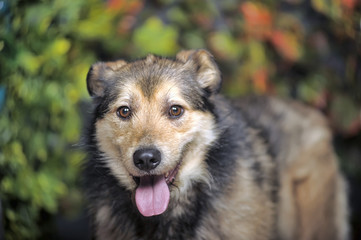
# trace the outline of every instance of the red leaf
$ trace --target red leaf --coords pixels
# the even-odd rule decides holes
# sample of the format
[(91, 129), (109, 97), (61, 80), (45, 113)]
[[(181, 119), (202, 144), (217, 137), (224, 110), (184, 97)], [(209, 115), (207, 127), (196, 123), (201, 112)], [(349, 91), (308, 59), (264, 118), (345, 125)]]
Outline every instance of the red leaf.
[(263, 39), (267, 38), (270, 34), (271, 33), (273, 20), (272, 16), (270, 12), (264, 5), (251, 2), (245, 2), (240, 5), (240, 10), (244, 16), (245, 22), (246, 22), (245, 31), (252, 36), (258, 38)]
[(264, 93), (266, 93), (268, 88), (268, 76), (267, 69), (263, 68), (260, 68), (253, 74), (252, 79), (254, 86), (257, 92)]
[(297, 40), (296, 36), (291, 33), (285, 32), (278, 30), (273, 31), (273, 32), (271, 36), (271, 41), (280, 55), (287, 60), (294, 62), (295, 61), (299, 59), (301, 55), (301, 51), (300, 47), (301, 47)]

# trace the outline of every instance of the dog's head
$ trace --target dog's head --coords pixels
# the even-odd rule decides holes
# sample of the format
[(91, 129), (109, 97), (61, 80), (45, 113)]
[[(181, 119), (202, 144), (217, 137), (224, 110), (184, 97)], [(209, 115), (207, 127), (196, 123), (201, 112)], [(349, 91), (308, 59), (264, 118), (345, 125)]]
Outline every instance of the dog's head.
[[(214, 117), (211, 111), (212, 105), (209, 99), (218, 91), (221, 81), (220, 73), (211, 55), (205, 50), (179, 52), (174, 60), (150, 55), (144, 59), (128, 62), (121, 60), (113, 62), (100, 62), (93, 65), (88, 73), (87, 82), (88, 90), (95, 104), (96, 123), (95, 121), (97, 146), (102, 154), (103, 158), (113, 175), (116, 176), (122, 186), (135, 193), (135, 202), (141, 214), (148, 216), (161, 214), (167, 209), (169, 201), (173, 199), (175, 195), (186, 191), (193, 182), (209, 180), (207, 168), (204, 159), (207, 150), (217, 136)], [(177, 191), (173, 191), (173, 182), (177, 187)]]

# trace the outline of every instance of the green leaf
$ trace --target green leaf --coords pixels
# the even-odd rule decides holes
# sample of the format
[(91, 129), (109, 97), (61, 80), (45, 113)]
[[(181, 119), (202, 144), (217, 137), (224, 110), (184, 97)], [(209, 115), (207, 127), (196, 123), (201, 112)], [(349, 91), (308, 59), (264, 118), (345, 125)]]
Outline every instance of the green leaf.
[(135, 46), (139, 53), (139, 54), (143, 55), (149, 53), (164, 55), (173, 55), (178, 51), (179, 47), (177, 43), (178, 35), (177, 30), (172, 26), (168, 26), (164, 25), (160, 19), (156, 17), (150, 17), (142, 26), (135, 30), (133, 38)]
[(240, 54), (242, 50), (242, 46), (235, 40), (229, 32), (219, 31), (220, 32), (215, 32), (211, 34), (209, 39), (211, 48), (223, 58), (230, 59), (236, 59)]
[(311, 2), (313, 7), (318, 11), (335, 19), (338, 18), (340, 18), (342, 14), (342, 9), (339, 0), (312, 0)]
[(31, 74), (34, 74), (39, 71), (38, 70), (42, 63), (42, 62), (41, 58), (40, 58), (29, 51), (21, 51), (19, 55), (17, 57), (18, 64), (26, 71)]
[(356, 121), (360, 121), (360, 108), (355, 105), (348, 96), (340, 94), (337, 94), (334, 98), (331, 105), (331, 112), (334, 119), (339, 128), (346, 131), (350, 129), (351, 125), (352, 124)]

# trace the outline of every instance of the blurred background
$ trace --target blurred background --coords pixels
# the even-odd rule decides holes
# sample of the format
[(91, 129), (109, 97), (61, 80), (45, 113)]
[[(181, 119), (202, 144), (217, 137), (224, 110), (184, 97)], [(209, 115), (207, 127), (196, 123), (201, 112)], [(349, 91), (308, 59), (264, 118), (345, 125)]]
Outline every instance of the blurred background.
[(357, 0), (281, 0), (277, 1), (203, 0), (160, 0), (154, 1), (124, 0), (0, 0), (0, 239), (89, 239), (88, 225), (81, 190), (81, 165), (85, 156), (79, 145), (84, 119), (89, 109), (90, 98), (87, 93), (85, 81), (87, 72), (91, 64), (99, 60), (132, 59), (142, 57), (150, 52), (171, 57), (180, 49), (205, 48), (212, 52), (223, 74), (223, 93), (232, 97), (248, 94), (269, 94), (298, 99), (319, 109), (328, 119), (335, 135), (334, 142), (342, 169), (350, 185), (351, 222), (353, 239), (361, 239), (361, 35), (360, 31), (361, 3)]

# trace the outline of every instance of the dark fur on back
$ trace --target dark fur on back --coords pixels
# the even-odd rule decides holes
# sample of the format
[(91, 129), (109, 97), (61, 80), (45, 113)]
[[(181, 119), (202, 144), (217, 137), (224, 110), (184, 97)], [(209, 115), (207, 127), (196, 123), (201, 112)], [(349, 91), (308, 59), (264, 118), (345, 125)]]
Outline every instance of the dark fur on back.
[[(93, 223), (94, 235), (100, 239), (348, 239), (347, 212), (344, 182), (339, 172), (330, 141), (330, 135), (324, 120), (318, 113), (298, 103), (287, 102), (270, 97), (250, 97), (232, 102), (218, 94), (220, 83), (219, 71), (209, 53), (201, 51), (183, 51), (173, 60), (150, 55), (146, 58), (129, 63), (122, 60), (112, 63), (96, 63), (88, 75), (88, 89), (94, 100), (94, 113), (86, 136), (88, 157), (84, 170), (85, 190)], [(154, 134), (169, 131), (182, 135), (188, 134), (189, 125), (198, 130), (188, 142), (180, 141), (180, 150), (180, 169), (176, 179), (169, 187), (172, 195), (167, 210), (161, 215), (145, 217), (140, 214), (134, 202), (135, 183), (130, 180), (130, 175), (138, 177), (137, 172), (128, 167), (124, 147), (131, 142), (155, 141), (161, 147), (172, 139)], [(123, 145), (108, 146), (116, 135), (121, 139), (123, 132), (107, 137), (108, 131), (115, 131), (111, 124), (118, 124), (114, 119), (114, 111), (124, 88), (134, 89), (145, 97), (136, 104), (154, 104), (155, 92), (171, 93), (176, 98), (182, 98), (189, 106), (188, 115), (209, 123), (209, 127), (197, 123), (171, 122), (168, 128), (155, 129), (157, 122), (151, 127), (140, 125), (144, 130), (134, 131), (134, 139), (123, 142), (119, 140)], [(215, 139), (205, 144), (200, 136), (209, 136)], [(135, 138), (136, 133), (145, 130), (149, 135)], [(312, 188), (325, 190), (319, 196)], [(194, 157), (198, 150), (200, 159)], [(154, 106), (153, 111), (162, 108)], [(123, 169), (131, 169), (129, 174)], [(315, 214), (321, 215), (313, 220)]]

